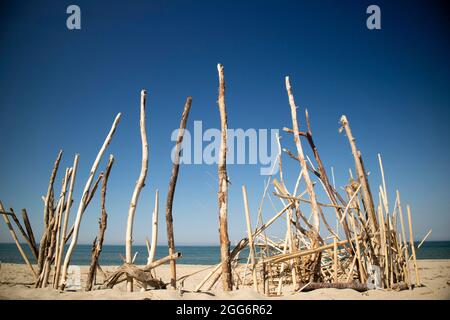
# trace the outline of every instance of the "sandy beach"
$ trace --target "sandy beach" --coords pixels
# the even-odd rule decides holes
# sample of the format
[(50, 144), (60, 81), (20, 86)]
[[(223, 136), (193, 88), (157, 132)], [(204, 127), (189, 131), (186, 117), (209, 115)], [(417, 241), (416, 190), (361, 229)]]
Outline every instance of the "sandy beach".
[[(256, 299), (310, 299), (314, 300), (321, 299), (338, 300), (403, 299), (450, 299), (450, 260), (419, 260), (419, 268), (423, 286), (412, 290), (397, 291), (387, 290), (373, 290), (362, 293), (348, 289), (320, 289), (308, 292), (293, 293), (288, 287), (281, 297), (267, 297), (257, 293), (250, 287), (242, 287), (232, 292), (223, 292), (218, 284), (209, 292), (191, 292), (195, 287), (206, 275), (210, 270), (212, 266), (196, 265), (177, 265), (178, 277), (181, 279), (188, 275), (192, 275), (180, 281), (182, 290), (150, 290), (143, 292), (138, 291), (131, 293), (126, 292), (123, 282), (112, 289), (74, 292), (63, 292), (49, 288), (34, 289), (33, 284), (33, 279), (27, 266), (23, 264), (2, 264), (0, 272), (0, 299), (59, 299), (82, 300), (105, 299), (147, 299), (156, 300), (179, 299), (222, 299), (226, 300), (231, 299), (249, 300)], [(157, 268), (157, 277), (167, 281), (169, 277), (169, 268), (166, 264)], [(83, 285), (88, 270), (87, 266), (81, 267)], [(102, 267), (107, 272), (114, 271), (115, 266)], [(99, 283), (103, 277), (99, 275)]]

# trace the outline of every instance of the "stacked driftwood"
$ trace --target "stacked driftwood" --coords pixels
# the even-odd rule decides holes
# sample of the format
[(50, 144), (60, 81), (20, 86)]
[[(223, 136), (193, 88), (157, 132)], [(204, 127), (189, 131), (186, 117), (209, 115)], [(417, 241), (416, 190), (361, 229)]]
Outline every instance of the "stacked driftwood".
[[(286, 76), (286, 87), (293, 126), (282, 130), (294, 139), (295, 153), (281, 146), (279, 136), (278, 177), (270, 176), (266, 183), (260, 206), (257, 212), (258, 222), (256, 229), (252, 227), (246, 188), (242, 187), (247, 229), (247, 237), (243, 239), (226, 255), (222, 254), (222, 263), (216, 266), (196, 287), (196, 291), (212, 289), (222, 275), (223, 287), (226, 291), (244, 285), (252, 285), (256, 291), (269, 295), (280, 295), (284, 290), (302, 291), (324, 288), (349, 288), (360, 291), (376, 288), (406, 289), (421, 285), (417, 265), (412, 228), (411, 212), (408, 205), (406, 225), (398, 190), (393, 207), (389, 202), (381, 156), (378, 155), (381, 174), (381, 184), (377, 190), (378, 196), (374, 199), (361, 153), (358, 149), (346, 116), (340, 117), (341, 130), (346, 134), (354, 160), (356, 175), (349, 171), (350, 176), (342, 194), (336, 189), (332, 170), (332, 183), (328, 176), (313, 137), (308, 111), (306, 109), (304, 128), (301, 132), (297, 115), (297, 107), (289, 80)], [(290, 158), (298, 163), (299, 171), (294, 190), (288, 190), (284, 181), (281, 150)], [(271, 197), (268, 191), (270, 184), (273, 188), (273, 194), (284, 207), (264, 224), (261, 213), (264, 200)], [(278, 219), (286, 219), (286, 231), (284, 239), (272, 239), (267, 234), (269, 227)], [(239, 253), (248, 246), (249, 252), (246, 265), (239, 264)], [(336, 221), (335, 228), (326, 218), (325, 210), (331, 210)], [(322, 188), (327, 200), (320, 201), (317, 195), (317, 188)], [(307, 155), (305, 146), (312, 152), (313, 160)], [(219, 179), (221, 172), (227, 172), (219, 165)], [(219, 89), (219, 106), (221, 101), (220, 96), (224, 92)], [(221, 196), (219, 191), (219, 209)], [(413, 272), (409, 266), (412, 262)]]
[[(98, 288), (110, 288), (123, 281), (127, 281), (127, 291), (133, 291), (133, 280), (137, 281), (141, 288), (145, 289), (148, 287), (165, 288), (166, 284), (156, 277), (155, 268), (162, 264), (170, 262), (172, 272), (171, 286), (176, 287), (175, 260), (181, 257), (181, 253), (175, 251), (172, 218), (172, 206), (179, 167), (181, 146), (192, 99), (188, 96), (183, 112), (176, 147), (176, 153), (169, 188), (166, 213), (169, 253), (166, 257), (155, 261), (158, 226), (158, 191), (156, 191), (155, 208), (153, 213), (152, 234), (151, 245), (147, 239), (148, 251), (147, 265), (140, 267), (133, 265), (137, 252), (133, 255), (132, 248), (134, 215), (141, 190), (144, 187), (148, 169), (148, 147), (146, 129), (146, 102), (147, 92), (142, 89), (140, 107), (140, 127), (142, 146), (142, 154), (141, 171), (132, 196), (129, 208), (125, 241), (126, 256), (123, 260), (124, 264), (111, 274), (106, 274), (99, 265), (99, 258), (101, 253), (107, 225), (106, 194), (108, 181), (114, 161), (114, 156), (110, 155), (106, 168), (96, 176), (97, 169), (106, 150), (112, 139), (120, 120), (121, 114), (117, 115), (109, 132), (95, 159), (91, 168), (80, 199), (73, 224), (69, 229), (69, 217), (72, 206), (75, 202), (73, 198), (74, 188), (79, 159), (79, 154), (75, 155), (73, 166), (65, 169), (59, 194), (55, 195), (55, 184), (63, 153), (61, 149), (57, 156), (51, 174), (46, 195), (42, 197), (44, 205), (44, 220), (41, 240), (37, 244), (26, 210), (22, 210), (23, 224), (17, 217), (13, 209), (6, 210), (0, 201), (0, 212), (22, 257), (35, 278), (35, 287), (47, 287), (50, 283), (54, 289), (65, 290), (67, 283), (68, 271), (72, 255), (77, 243), (82, 217), (100, 185), (101, 189), (99, 228), (98, 236), (93, 240), (91, 261), (85, 287), (86, 290), (93, 290), (98, 269), (103, 275), (104, 281)], [(32, 260), (27, 254), (11, 222), (11, 217), (24, 240), (29, 247), (32, 255)], [(33, 258), (37, 264), (32, 263)]]
[[(330, 181), (314, 140), (307, 110), (302, 132), (297, 117), (297, 107), (288, 76), (286, 85), (293, 126), (282, 130), (294, 139), (295, 151), (282, 149), (279, 136), (278, 176), (271, 175), (265, 184), (264, 192), (257, 213), (257, 226), (252, 227), (246, 188), (242, 187), (247, 229), (247, 235), (231, 251), (228, 233), (228, 193), (229, 181), (226, 164), (227, 150), (227, 116), (225, 100), (224, 67), (218, 64), (219, 86), (218, 101), (221, 129), (221, 142), (218, 163), (218, 191), (219, 231), (221, 261), (194, 290), (210, 290), (221, 277), (223, 290), (229, 291), (242, 285), (252, 285), (256, 291), (269, 295), (278, 295), (287, 290), (302, 291), (328, 287), (351, 288), (361, 291), (376, 287), (396, 289), (411, 288), (420, 284), (415, 252), (410, 209), (407, 205), (407, 218), (405, 223), (399, 192), (397, 190), (394, 206), (389, 203), (381, 156), (378, 156), (382, 180), (376, 195), (372, 193), (366, 169), (346, 117), (341, 116), (341, 130), (346, 134), (354, 160), (355, 174), (350, 170), (349, 180), (341, 192), (336, 188), (333, 169)], [(59, 193), (55, 195), (55, 183), (62, 156), (60, 151), (53, 166), (46, 194), (43, 198), (44, 206), (43, 232), (39, 245), (36, 241), (26, 210), (22, 210), (23, 223), (19, 221), (13, 209), (6, 210), (0, 202), (0, 211), (22, 256), (35, 278), (36, 287), (46, 287), (51, 283), (54, 288), (64, 290), (67, 283), (68, 269), (78, 238), (82, 217), (101, 184), (101, 207), (98, 236), (94, 240), (86, 290), (93, 290), (98, 269), (105, 279), (99, 288), (110, 288), (121, 282), (126, 282), (127, 291), (133, 291), (133, 285), (136, 281), (141, 288), (165, 288), (167, 284), (156, 277), (155, 268), (163, 263), (170, 263), (171, 275), (169, 284), (172, 289), (177, 287), (176, 260), (182, 256), (175, 249), (172, 208), (179, 169), (182, 141), (192, 101), (191, 97), (187, 98), (180, 122), (166, 204), (166, 221), (169, 252), (167, 256), (155, 261), (158, 227), (159, 196), (156, 190), (151, 242), (147, 238), (148, 256), (147, 264), (142, 267), (134, 265), (135, 255), (132, 250), (134, 217), (138, 201), (148, 173), (148, 146), (146, 128), (146, 108), (147, 92), (142, 89), (140, 105), (140, 129), (142, 148), (141, 170), (129, 206), (126, 231), (124, 264), (111, 274), (105, 274), (100, 267), (99, 260), (107, 226), (106, 193), (108, 180), (114, 161), (112, 154), (104, 171), (96, 175), (99, 164), (116, 130), (121, 114), (117, 115), (109, 132), (94, 161), (79, 201), (73, 225), (69, 229), (69, 214), (74, 203), (73, 194), (79, 156), (75, 156), (72, 166), (65, 169)], [(283, 175), (282, 152), (298, 164), (299, 172), (294, 189), (288, 190)], [(265, 199), (271, 199), (270, 186), (283, 207), (264, 223), (261, 210)], [(283, 240), (268, 236), (268, 229), (276, 220), (285, 219), (286, 231)], [(37, 263), (31, 263), (10, 221), (11, 217)], [(240, 253), (248, 246), (249, 252), (247, 264), (241, 264)], [(331, 210), (336, 222), (334, 229), (325, 212)], [(317, 194), (320, 187), (327, 198), (321, 201)], [(306, 154), (307, 148), (311, 151), (313, 160)]]
[[(106, 197), (106, 189), (109, 176), (114, 160), (111, 154), (105, 172), (101, 172), (95, 177), (100, 162), (105, 151), (112, 139), (121, 116), (120, 112), (116, 117), (109, 133), (100, 149), (91, 169), (80, 200), (73, 225), (69, 229), (69, 218), (71, 209), (74, 203), (73, 194), (79, 159), (79, 154), (75, 155), (73, 165), (65, 169), (59, 194), (55, 196), (55, 182), (63, 154), (62, 150), (59, 151), (52, 170), (46, 195), (42, 197), (44, 204), (44, 216), (42, 236), (38, 246), (25, 209), (22, 210), (23, 216), (23, 222), (26, 227), (26, 233), (12, 208), (8, 213), (0, 204), (0, 210), (14, 240), (25, 261), (34, 275), (36, 287), (46, 287), (50, 284), (56, 289), (65, 289), (68, 269), (74, 249), (76, 245), (82, 217), (101, 183), (101, 217), (99, 223), (99, 235), (94, 242), (92, 253), (92, 263), (88, 277), (87, 289), (91, 290), (97, 269), (100, 268), (98, 261), (102, 246), (107, 223), (107, 215), (105, 207)], [(36, 263), (34, 268), (29, 258), (23, 249), (14, 229), (10, 223), (9, 216), (12, 217), (23, 238), (29, 246)], [(68, 243), (68, 249), (64, 249)]]

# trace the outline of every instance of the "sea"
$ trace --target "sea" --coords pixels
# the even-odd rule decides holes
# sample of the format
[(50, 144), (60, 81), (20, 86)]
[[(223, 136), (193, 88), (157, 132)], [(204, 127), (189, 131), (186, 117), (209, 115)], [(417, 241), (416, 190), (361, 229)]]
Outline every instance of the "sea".
[[(176, 260), (178, 264), (214, 265), (220, 262), (220, 246), (177, 246), (175, 250), (182, 253), (182, 258)], [(450, 259), (450, 241), (428, 241), (423, 243), (421, 247), (416, 250), (417, 259)], [(122, 257), (125, 257), (125, 249), (124, 245), (104, 245), (100, 257), (100, 265), (119, 265), (123, 263)], [(5, 263), (24, 263), (23, 259), (14, 243), (0, 243), (0, 262)], [(78, 244), (72, 256), (71, 264), (78, 265), (89, 265), (91, 258), (91, 251), (92, 245)], [(146, 264), (148, 255), (146, 246), (133, 245), (133, 252), (138, 252), (134, 264)], [(168, 255), (168, 246), (157, 246), (156, 255), (156, 259), (161, 258)], [(240, 253), (242, 263), (246, 261), (248, 254), (248, 249)], [(30, 259), (32, 257), (31, 252), (26, 244), (21, 245)], [(35, 259), (31, 259), (33, 264)], [(416, 243), (416, 249), (418, 244)]]

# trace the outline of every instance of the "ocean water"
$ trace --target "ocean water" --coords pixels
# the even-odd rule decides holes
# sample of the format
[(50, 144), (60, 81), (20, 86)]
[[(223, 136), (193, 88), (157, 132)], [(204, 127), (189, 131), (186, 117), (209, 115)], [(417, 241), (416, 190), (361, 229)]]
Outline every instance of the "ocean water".
[[(189, 264), (212, 265), (216, 264), (220, 262), (220, 246), (177, 246), (176, 251), (181, 252), (183, 256), (176, 261), (180, 264)], [(100, 265), (119, 265), (123, 263), (121, 256), (125, 257), (125, 245), (104, 245), (100, 257)], [(0, 261), (4, 263), (24, 263), (24, 262), (15, 244), (13, 243), (0, 243)], [(71, 264), (80, 265), (89, 265), (91, 260), (91, 245), (78, 244), (72, 256)], [(148, 255), (146, 246), (133, 245), (133, 252), (139, 252), (135, 260), (135, 264), (146, 264)], [(164, 257), (168, 255), (168, 246), (157, 246), (156, 255), (156, 259)], [(22, 247), (26, 252), (28, 257), (31, 258), (32, 263), (36, 262), (32, 257), (31, 252), (27, 244), (23, 244)], [(239, 255), (242, 257), (248, 257), (248, 248), (244, 251)]]
[[(182, 253), (182, 258), (178, 259), (176, 263), (183, 264), (193, 264), (210, 265), (217, 264), (220, 260), (220, 250), (219, 246), (177, 246), (176, 250)], [(416, 249), (416, 254), (418, 259), (450, 259), (450, 241), (430, 241), (425, 243), (418, 249)], [(125, 256), (125, 247), (122, 245), (104, 245), (100, 258), (100, 265), (120, 265), (122, 262), (120, 255)], [(15, 244), (5, 243), (0, 243), (0, 261), (4, 263), (24, 263), (22, 258)], [(71, 264), (80, 265), (89, 265), (91, 257), (91, 245), (84, 245), (80, 244), (76, 248), (72, 257)], [(147, 260), (147, 250), (146, 246), (133, 246), (133, 251), (138, 253), (135, 262), (137, 264), (145, 264)], [(157, 246), (156, 259), (161, 258), (169, 254), (167, 246)], [(248, 254), (248, 248), (239, 254), (244, 262)], [(27, 245), (22, 245), (29, 257), (32, 257)]]

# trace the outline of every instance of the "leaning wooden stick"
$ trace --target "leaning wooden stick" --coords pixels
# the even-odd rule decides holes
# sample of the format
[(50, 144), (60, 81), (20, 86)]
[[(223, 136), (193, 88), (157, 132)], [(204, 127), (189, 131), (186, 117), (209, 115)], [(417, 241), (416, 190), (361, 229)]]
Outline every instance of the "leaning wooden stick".
[(407, 262), (407, 257), (409, 256), (408, 249), (407, 241), (404, 223), (403, 217), (403, 213), (401, 203), (399, 190), (396, 191), (398, 201), (398, 205), (400, 221), (401, 225), (401, 233), (404, 247), (406, 252), (405, 252), (406, 260)]
[(356, 247), (356, 253), (355, 258), (357, 258), (358, 262), (359, 276), (361, 283), (364, 283), (366, 279), (364, 272), (363, 263), (359, 241), (357, 237), (358, 235), (357, 231), (354, 217), (352, 211), (350, 214), (350, 222), (353, 230), (354, 236), (354, 240)]
[[(140, 110), (140, 128), (142, 148), (142, 152), (141, 171), (132, 196), (128, 212), (127, 224), (125, 241), (126, 249), (126, 262), (132, 264), (132, 238), (134, 217), (138, 199), (141, 191), (145, 184), (145, 180), (147, 175), (148, 165), (148, 146), (146, 130), (146, 117), (145, 113), (146, 109), (146, 101), (147, 93), (146, 89), (141, 91)], [(128, 276), (127, 281), (127, 292), (133, 292), (133, 278)]]
[(108, 217), (106, 209), (106, 195), (108, 179), (114, 162), (114, 156), (110, 155), (109, 159), (103, 179), (101, 191), (101, 217), (99, 221), (99, 233), (94, 243), (92, 253), (91, 263), (86, 283), (86, 291), (91, 291), (93, 285), (97, 270), (99, 257), (101, 253), (104, 239), (105, 232), (107, 227), (107, 219)]
[[(60, 254), (59, 250), (61, 238), (62, 219), (65, 208), (67, 206), (63, 201), (59, 211), (58, 212), (58, 220), (56, 226), (56, 245), (54, 251), (54, 259), (55, 265), (58, 260), (60, 260)], [(68, 183), (69, 185), (69, 180), (71, 177), (73, 170), (73, 168), (68, 168), (67, 174), (65, 180), (65, 185), (63, 186), (64, 190), (64, 199), (67, 189), (66, 191)], [(56, 275), (56, 270), (55, 268), (53, 283), (54, 288), (57, 288)]]
[(249, 245), (250, 253), (249, 251), (251, 265), (252, 269), (253, 285), (255, 291), (258, 292), (258, 285), (256, 269), (255, 256), (255, 251), (252, 233), (252, 230), (250, 216), (248, 203), (247, 192), (245, 186), (242, 186), (242, 190), (244, 202), (245, 216), (246, 216), (247, 232), (249, 241)]
[(397, 202), (401, 226), (401, 232), (403, 244), (403, 249), (401, 253), (399, 253), (403, 255), (403, 257), (405, 265), (404, 267), (405, 277), (409, 288), (412, 288), (411, 283), (409, 265), (408, 256), (409, 256), (406, 236), (404, 224), (403, 215), (400, 197), (400, 194), (398, 190), (396, 190)]
[(22, 212), (22, 216), (27, 233), (28, 236), (32, 244), (35, 256), (38, 257), (38, 249), (32, 227), (31, 226), (26, 209), (22, 209), (21, 214)]
[(380, 169), (382, 179), (383, 189), (383, 197), (384, 201), (383, 202), (385, 209), (386, 213), (389, 213), (388, 199), (387, 195), (387, 191), (385, 178), (383, 166), (381, 155), (378, 152), (378, 158)]
[(219, 77), (219, 90), (218, 103), (221, 121), (221, 140), (218, 166), (219, 186), (218, 198), (219, 216), (220, 245), (221, 251), (222, 275), (222, 283), (224, 291), (232, 291), (232, 279), (230, 255), (229, 247), (230, 243), (228, 235), (228, 224), (227, 220), (228, 210), (228, 180), (226, 164), (227, 142), (227, 116), (225, 102), (225, 93), (224, 70), (223, 65), (219, 64), (217, 66)]
[(39, 252), (37, 264), (38, 272), (40, 274), (43, 268), (44, 263), (46, 254), (46, 250), (48, 245), (48, 235), (49, 231), (48, 229), (50, 221), (50, 212), (53, 208), (53, 187), (59, 165), (62, 155), (62, 150), (60, 150), (55, 161), (51, 174), (45, 199), (44, 216), (44, 228), (40, 242)]
[(409, 205), (407, 205), (407, 212), (409, 228), (410, 236), (410, 243), (413, 259), (414, 266), (416, 278), (416, 286), (421, 286), (421, 283), (418, 268), (415, 250), (413, 234), (412, 222), (411, 213)]
[(11, 208), (10, 207), (11, 215), (11, 216), (17, 227), (22, 235), (24, 239), (27, 243), (33, 255), (36, 260), (38, 259), (38, 251), (36, 247), (34, 246), (32, 241), (25, 230), (22, 226), (13, 209)]
[(36, 280), (38, 276), (30, 262), (23, 249), (11, 224), (8, 216), (5, 212), (5, 210), (2, 203), (0, 201), (0, 211), (13, 239), (14, 240), (19, 251), (26, 264), (27, 264), (32, 272), (32, 273)]
[(417, 247), (419, 249), (429, 236), (432, 232), (432, 230), (431, 228), (423, 238)]
[(286, 88), (288, 95), (291, 112), (292, 121), (293, 125), (294, 139), (297, 150), (298, 156), (303, 172), (303, 177), (305, 181), (310, 198), (313, 217), (313, 222), (312, 224), (317, 234), (320, 230), (319, 210), (315, 193), (309, 174), (303, 150), (300, 139), (297, 118), (297, 108), (292, 91), (292, 89), (288, 75), (285, 79), (286, 84)]
[(362, 187), (363, 202), (366, 210), (368, 214), (370, 223), (371, 229), (374, 234), (378, 229), (378, 223), (376, 215), (372, 196), (366, 174), (364, 170), (363, 165), (361, 161), (360, 151), (356, 147), (355, 139), (352, 134), (349, 123), (345, 115), (341, 116), (341, 123), (345, 131), (350, 144), (355, 163), (355, 166), (358, 177), (359, 182)]
[[(174, 151), (172, 155), (173, 164), (166, 204), (166, 216), (167, 236), (169, 252), (169, 256), (175, 253), (175, 245), (173, 227), (173, 214), (172, 216), (173, 201), (179, 170), (181, 149), (182, 149), (183, 136), (192, 102), (192, 98), (188, 97), (185, 104), (181, 119), (176, 143)], [(170, 284), (172, 288), (176, 289), (176, 261), (172, 260), (170, 263), (171, 279)]]
[[(299, 159), (308, 194), (311, 202), (311, 207), (313, 222), (312, 220), (311, 246), (313, 248), (318, 246), (319, 242), (320, 222), (319, 213), (320, 209), (317, 202), (315, 190), (310, 178), (307, 165), (299, 135), (299, 130), (297, 118), (297, 106), (296, 106), (292, 89), (288, 76), (286, 76), (285, 83), (290, 105), (294, 137), (294, 141), (296, 146), (298, 159)], [(311, 265), (316, 267), (312, 271), (310, 276), (312, 281), (316, 281), (319, 276), (318, 271), (320, 269), (321, 257), (321, 252), (310, 257), (310, 261)]]
[(338, 248), (336, 238), (335, 236), (333, 239), (333, 260), (334, 278), (334, 283), (337, 283), (338, 281), (338, 251), (337, 253)]
[(60, 285), (61, 289), (64, 289), (67, 275), (67, 271), (69, 266), (70, 260), (74, 250), (77, 243), (79, 230), (81, 222), (82, 216), (86, 208), (86, 200), (89, 194), (89, 191), (100, 161), (106, 149), (110, 143), (114, 134), (121, 117), (121, 112), (116, 117), (110, 130), (93, 164), (87, 181), (85, 185), (79, 205), (74, 225), (74, 229), (70, 244), (64, 259), (60, 281)]

